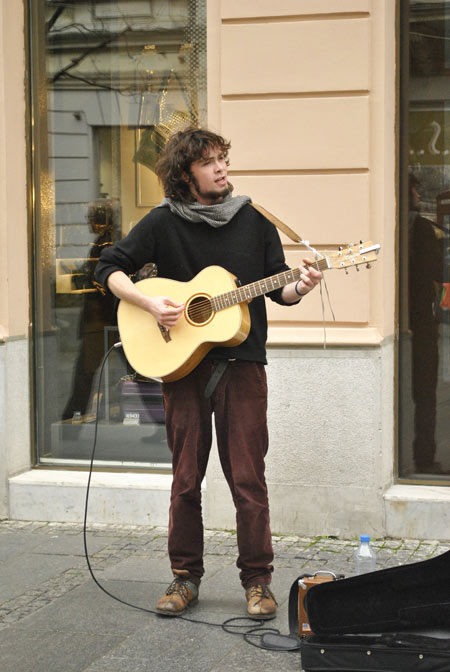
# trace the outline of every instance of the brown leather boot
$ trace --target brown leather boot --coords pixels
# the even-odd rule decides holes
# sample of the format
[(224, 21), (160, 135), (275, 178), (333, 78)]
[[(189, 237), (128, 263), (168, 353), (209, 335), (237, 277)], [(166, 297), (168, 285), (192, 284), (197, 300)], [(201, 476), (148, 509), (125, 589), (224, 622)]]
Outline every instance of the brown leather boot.
[(195, 605), (198, 601), (198, 586), (188, 579), (189, 573), (187, 570), (173, 570), (174, 576), (175, 577), (163, 596), (161, 597), (156, 606), (156, 611), (161, 614), (172, 616), (177, 616), (183, 613), (188, 605)]
[(273, 594), (266, 583), (260, 585), (252, 586), (246, 589), (247, 609), (249, 617), (255, 619), (273, 619), (276, 615), (277, 603)]

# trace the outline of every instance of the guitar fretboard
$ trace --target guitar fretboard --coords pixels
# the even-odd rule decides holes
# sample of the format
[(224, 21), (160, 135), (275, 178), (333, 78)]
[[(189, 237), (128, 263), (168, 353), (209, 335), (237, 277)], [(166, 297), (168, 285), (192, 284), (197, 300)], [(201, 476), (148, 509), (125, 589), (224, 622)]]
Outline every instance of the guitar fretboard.
[[(247, 301), (285, 286), (300, 279), (301, 272), (299, 268), (294, 268), (235, 289), (229, 292), (215, 296), (211, 300), (212, 309), (216, 312), (237, 304)], [(320, 270), (324, 270), (328, 268), (326, 257), (313, 262), (314, 267)]]

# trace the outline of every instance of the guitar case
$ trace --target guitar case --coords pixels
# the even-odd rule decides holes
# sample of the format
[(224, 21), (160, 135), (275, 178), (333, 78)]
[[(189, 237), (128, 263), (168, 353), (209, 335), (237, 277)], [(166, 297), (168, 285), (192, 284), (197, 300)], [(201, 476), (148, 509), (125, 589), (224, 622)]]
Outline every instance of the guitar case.
[(321, 672), (327, 670), (346, 672), (450, 672), (450, 551), (428, 560), (378, 571), (337, 581), (319, 584), (310, 589), (305, 598), (305, 605), (312, 633), (310, 637), (302, 639), (300, 645), (302, 665), (305, 672)]

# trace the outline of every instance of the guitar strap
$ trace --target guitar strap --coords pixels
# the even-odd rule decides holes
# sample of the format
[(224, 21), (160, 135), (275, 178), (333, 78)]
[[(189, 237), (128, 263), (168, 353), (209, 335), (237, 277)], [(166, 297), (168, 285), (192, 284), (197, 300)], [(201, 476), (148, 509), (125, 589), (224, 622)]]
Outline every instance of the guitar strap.
[(261, 206), (252, 202), (250, 204), (259, 212), (278, 228), (293, 241), (298, 243), (302, 243), (302, 238), (283, 222), (265, 209)]
[(224, 359), (217, 363), (215, 368), (212, 373), (205, 389), (204, 395), (207, 399), (211, 397), (228, 364), (228, 360)]

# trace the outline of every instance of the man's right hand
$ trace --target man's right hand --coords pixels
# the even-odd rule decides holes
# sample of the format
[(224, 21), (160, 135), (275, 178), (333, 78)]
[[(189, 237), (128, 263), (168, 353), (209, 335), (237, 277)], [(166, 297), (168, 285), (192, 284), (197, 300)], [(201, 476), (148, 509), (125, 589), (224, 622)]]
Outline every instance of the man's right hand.
[(148, 309), (159, 323), (164, 327), (168, 329), (175, 326), (176, 323), (182, 314), (184, 309), (184, 303), (179, 303), (172, 300), (168, 297), (162, 296), (160, 297), (147, 297), (148, 301)]
[(139, 290), (137, 287), (123, 271), (114, 271), (108, 278), (108, 286), (111, 292), (120, 299), (127, 301), (151, 313), (162, 326), (168, 329), (174, 326), (183, 312), (184, 308), (184, 303), (178, 303), (165, 296), (154, 297), (148, 296)]

